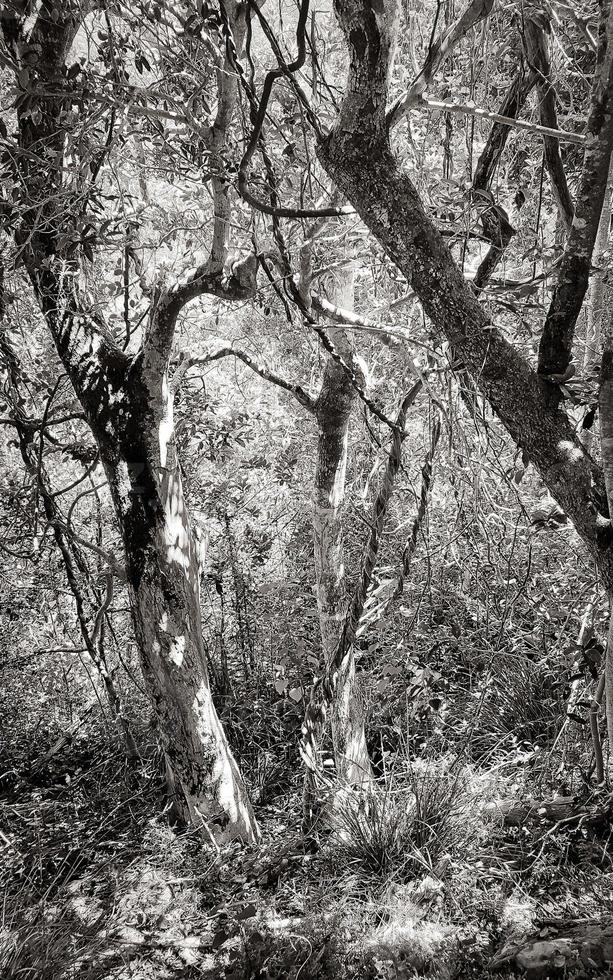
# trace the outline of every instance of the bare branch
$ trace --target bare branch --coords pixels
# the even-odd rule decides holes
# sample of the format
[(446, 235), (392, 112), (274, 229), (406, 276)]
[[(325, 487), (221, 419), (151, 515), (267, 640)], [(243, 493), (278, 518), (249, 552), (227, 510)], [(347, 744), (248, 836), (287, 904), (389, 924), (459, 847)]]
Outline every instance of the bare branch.
[(406, 347), (407, 342), (411, 342), (411, 338), (407, 331), (383, 325), (379, 325), (353, 312), (332, 304), (322, 296), (312, 293), (310, 298), (314, 310), (322, 314), (328, 319), (341, 325), (347, 330), (358, 330), (373, 335), (382, 337), (387, 344), (391, 339), (397, 343), (403, 343), (405, 352), (404, 363), (414, 377), (428, 392), (430, 399), (441, 411), (444, 416), (445, 411), (436, 394), (427, 380), (427, 373), (422, 370)]
[(247, 353), (232, 347), (226, 347), (202, 357), (187, 358), (185, 371), (193, 366), (208, 364), (226, 357), (234, 357), (240, 360), (253, 371), (265, 380), (290, 393), (300, 404), (311, 412), (315, 411), (315, 399), (300, 385), (282, 378), (266, 366), (256, 361)]
[(438, 41), (430, 47), (423, 68), (408, 90), (399, 97), (388, 112), (387, 120), (390, 131), (418, 103), (438, 70), (469, 31), (489, 15), (494, 5), (494, 0), (469, 0), (468, 4), (456, 22), (450, 25)]
[[(348, 212), (343, 208), (306, 208), (284, 207), (277, 202), (276, 187), (271, 187), (273, 200), (269, 203), (258, 198), (249, 189), (249, 171), (251, 162), (257, 149), (263, 150), (262, 132), (274, 83), (281, 77), (287, 77), (296, 91), (311, 125), (318, 131), (317, 119), (308, 101), (295, 81), (294, 75), (304, 64), (306, 57), (306, 26), (309, 9), (309, 0), (301, 0), (296, 31), (297, 56), (290, 64), (286, 63), (273, 31), (263, 15), (258, 4), (253, 3), (252, 7), (258, 18), (265, 34), (274, 50), (280, 67), (268, 71), (265, 77), (259, 101), (251, 82), (239, 61), (239, 53), (232, 26), (221, 2), (220, 8), (228, 58), (233, 71), (239, 76), (251, 108), (252, 131), (239, 166), (238, 177), (238, 190), (241, 197), (256, 210), (275, 217), (300, 219), (336, 216)], [(267, 159), (267, 170), (271, 169), (272, 163)]]
[[(221, 174), (224, 165), (223, 154), (236, 104), (238, 79), (247, 85), (250, 96), (255, 97), (250, 85), (245, 79), (240, 60), (246, 33), (246, 7), (231, 0), (220, 0), (220, 10), (226, 44), (224, 60), (217, 70), (218, 104), (215, 120), (207, 136), (207, 144), (211, 153), (211, 161), (220, 172), (212, 179), (214, 210), (213, 233), (210, 253), (206, 261), (187, 274), (184, 279), (165, 292), (160, 291), (152, 305), (149, 322), (143, 342), (144, 369), (158, 375), (167, 369), (177, 320), (181, 310), (191, 300), (207, 294), (231, 302), (254, 297), (257, 286), (258, 260), (254, 253), (235, 263), (229, 271), (225, 270), (228, 252), (231, 206), (229, 197), (230, 183)], [(243, 159), (249, 161), (260, 135), (252, 139)]]
[(411, 108), (427, 108), (443, 112), (450, 112), (461, 115), (468, 115), (489, 120), (512, 128), (524, 130), (545, 137), (560, 141), (582, 145), (587, 141), (585, 135), (571, 132), (564, 130), (554, 129), (527, 121), (504, 116), (477, 106), (471, 103), (465, 103), (449, 100), (439, 100), (421, 96), (419, 102)]
[(286, 249), (281, 240), (277, 236), (277, 244), (282, 245), (283, 254), (272, 251), (267, 254), (277, 265), (284, 276), (288, 291), (294, 303), (300, 312), (305, 322), (317, 335), (322, 345), (335, 363), (342, 368), (350, 380), (362, 401), (376, 417), (393, 431), (396, 423), (389, 419), (380, 406), (367, 393), (357, 371), (352, 364), (348, 362), (332, 341), (311, 311), (308, 303), (302, 295), (299, 288), (292, 274)]
[[(551, 68), (546, 33), (542, 23), (543, 15), (540, 11), (537, 17), (529, 8), (524, 19), (522, 35), (527, 62), (534, 73), (539, 97), (539, 112), (541, 125), (549, 129), (557, 130), (556, 96), (551, 77)], [(560, 153), (559, 140), (544, 135), (545, 163), (550, 178), (553, 194), (568, 233), (572, 223), (574, 209)]]
[[(577, 194), (575, 215), (564, 255), (560, 266), (557, 283), (547, 315), (540, 344), (538, 370), (540, 376), (555, 382), (563, 378), (570, 364), (575, 327), (589, 282), (591, 260), (606, 190), (609, 167), (613, 145), (613, 10), (609, 10), (607, 21), (601, 25), (599, 57), (593, 83), (590, 109), (586, 129), (587, 138), (582, 171)], [(559, 390), (555, 389), (549, 393), (554, 401), (559, 400)]]
[[(476, 288), (481, 289), (486, 285), (500, 261), (515, 232), (506, 214), (492, 199), (481, 210), (481, 221), (485, 235), (490, 243), (490, 248), (478, 268), (473, 281)], [(473, 202), (475, 192), (491, 192), (491, 186), (496, 167), (502, 155), (509, 133), (509, 128), (499, 122), (494, 124), (477, 164), (473, 181)], [(535, 83), (534, 73), (526, 74), (521, 64), (501, 107), (501, 115), (505, 117), (516, 118)]]

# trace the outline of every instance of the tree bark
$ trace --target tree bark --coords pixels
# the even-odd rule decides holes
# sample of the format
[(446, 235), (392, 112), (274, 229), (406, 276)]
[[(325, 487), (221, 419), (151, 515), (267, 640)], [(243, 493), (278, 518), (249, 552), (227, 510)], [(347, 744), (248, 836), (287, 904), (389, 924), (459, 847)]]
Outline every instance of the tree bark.
[[(4, 41), (20, 70), (19, 85), (33, 89), (29, 101), (19, 100), (19, 144), (14, 155), (5, 159), (22, 191), (15, 236), (38, 303), (98, 445), (123, 537), (133, 619), (147, 692), (153, 704), (166, 754), (183, 787), (193, 823), (204, 826), (219, 844), (236, 837), (251, 841), (259, 834), (244, 784), (213, 705), (202, 640), (198, 562), (175, 449), (172, 404), (167, 374), (176, 323), (182, 307), (193, 298), (212, 292), (230, 300), (253, 295), (257, 262), (252, 255), (237, 265), (229, 279), (223, 276), (225, 197), (213, 229), (211, 256), (173, 289), (154, 288), (148, 327), (138, 353), (131, 358), (119, 348), (98, 313), (79, 292), (80, 253), (67, 250), (65, 242), (86, 211), (99, 167), (77, 169), (64, 179), (66, 138), (74, 124), (69, 111), (71, 82), (64, 63), (79, 26), (91, 6), (50, 0), (42, 5), (30, 30), (20, 13), (3, 9), (0, 21)], [(237, 82), (226, 60), (219, 67), (218, 131), (211, 135), (212, 151), (217, 154), (232, 111)], [(245, 8), (228, 0), (227, 14), (238, 29), (244, 27)], [(64, 80), (66, 99), (47, 96), (59, 78)], [(30, 68), (26, 55), (36, 50), (36, 68)]]
[[(547, 16), (539, 9), (535, 10), (528, 7), (522, 19), (523, 29), (523, 38), (527, 61), (534, 75), (537, 87), (540, 121), (543, 126), (556, 130), (558, 126), (556, 107), (556, 95), (551, 76), (551, 67), (547, 35), (550, 31), (550, 26)], [(552, 193), (567, 233), (571, 228), (574, 215), (574, 209), (560, 152), (559, 141), (547, 135), (544, 139), (544, 152), (545, 164), (550, 178)]]
[[(346, 91), (335, 126), (328, 136), (319, 139), (318, 155), (323, 166), (413, 288), (436, 332), (447, 340), (517, 445), (527, 453), (549, 490), (573, 522), (597, 562), (606, 588), (613, 591), (613, 531), (610, 518), (613, 495), (613, 420), (613, 372), (613, 348), (605, 356), (601, 397), (605, 410), (600, 425), (612, 427), (602, 434), (610, 439), (611, 465), (606, 464), (607, 489), (602, 471), (583, 448), (566, 413), (561, 409), (558, 383), (567, 377), (576, 320), (587, 288), (591, 258), (604, 197), (613, 141), (613, 10), (603, 11), (587, 132), (588, 136), (574, 219), (541, 340), (538, 373), (494, 325), (456, 265), (444, 241), (425, 212), (415, 186), (391, 150), (385, 118), (388, 79), (394, 47), (396, 3), (386, 3), (383, 13), (371, 0), (336, 0), (335, 9), (349, 52), (349, 71)], [(613, 654), (608, 655), (609, 740), (613, 750)]]
[(126, 382), (116, 404), (114, 415), (117, 444), (101, 444), (102, 456), (122, 532), (134, 624), (145, 682), (155, 711), (166, 756), (182, 785), (193, 824), (204, 824), (219, 844), (237, 837), (250, 842), (258, 837), (258, 829), (245, 787), (214, 706), (208, 677), (202, 633), (197, 549), (184, 496), (174, 436), (172, 397), (165, 372), (159, 385), (157, 372), (148, 373), (140, 356), (130, 366)]
[[(313, 500), (313, 535), (317, 596), (324, 667), (332, 660), (338, 644), (347, 602), (343, 532), (343, 509), (345, 494), (349, 423), (357, 398), (357, 392), (349, 377), (339, 364), (329, 358), (326, 364), (320, 393), (314, 408), (318, 426), (318, 441)], [(354, 652), (352, 646), (340, 669), (331, 715), (334, 755), (337, 775), (352, 786), (362, 786), (370, 781), (372, 775), (364, 728), (364, 716), (356, 681)], [(349, 266), (341, 270), (328, 298), (331, 302), (349, 309), (353, 308), (353, 270)], [(334, 342), (345, 358), (351, 355), (349, 345), (339, 333)]]
[(314, 789), (322, 778), (319, 756), (319, 747), (328, 711), (337, 699), (337, 690), (347, 656), (351, 651), (364, 610), (377, 560), (379, 547), (389, 504), (393, 493), (396, 476), (401, 464), (402, 445), (404, 440), (407, 412), (422, 388), (422, 381), (417, 381), (403, 399), (394, 427), (388, 460), (378, 493), (373, 504), (370, 524), (371, 530), (363, 552), (359, 578), (343, 620), (338, 642), (324, 672), (313, 685), (302, 728), (301, 754), (308, 770), (304, 790), (304, 828), (308, 831), (314, 825), (319, 808)]
[(590, 284), (585, 341), (584, 370), (589, 370), (597, 363), (601, 342), (601, 329), (611, 293), (607, 280), (608, 271), (605, 254), (608, 248), (610, 232), (613, 185), (613, 165), (610, 165), (605, 194), (593, 254), (593, 264), (594, 270)]
[[(599, 396), (599, 410), (602, 463), (610, 513), (613, 513), (613, 322), (610, 317), (604, 328), (603, 348)], [(604, 674), (605, 678), (605, 703), (609, 746), (613, 751), (613, 583), (607, 581), (610, 612), (609, 628), (605, 656)]]
[[(565, 413), (550, 404), (545, 387), (532, 367), (496, 328), (457, 267), (446, 244), (426, 214), (415, 187), (392, 152), (375, 108), (375, 98), (381, 103), (381, 77), (386, 75), (379, 62), (389, 54), (391, 41), (378, 41), (379, 33), (393, 18), (376, 19), (374, 15), (363, 17), (357, 29), (358, 9), (370, 8), (369, 2), (342, 1), (335, 6), (349, 45), (352, 65), (350, 76), (351, 95), (342, 104), (339, 119), (331, 134), (319, 141), (318, 154), (327, 172), (343, 191), (386, 252), (411, 283), (438, 335), (446, 338), (465, 363), (473, 379), (516, 443), (527, 452), (549, 489), (569, 516), (597, 559), (607, 582), (613, 582), (612, 530), (605, 497), (602, 473), (582, 448)], [(609, 132), (613, 106), (613, 86), (607, 87), (600, 108), (603, 132)], [(365, 48), (379, 53), (374, 68), (363, 54)], [(366, 113), (361, 112), (362, 100), (368, 103)], [(587, 166), (593, 165), (593, 150)], [(374, 116), (372, 127), (366, 124)]]

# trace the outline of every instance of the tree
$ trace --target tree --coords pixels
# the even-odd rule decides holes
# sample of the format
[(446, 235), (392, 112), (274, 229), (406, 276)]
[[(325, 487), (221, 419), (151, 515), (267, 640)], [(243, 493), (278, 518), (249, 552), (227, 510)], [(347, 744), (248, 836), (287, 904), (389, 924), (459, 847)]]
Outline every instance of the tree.
[[(345, 95), (332, 131), (318, 142), (318, 154), (323, 166), (358, 211), (367, 226), (411, 284), (433, 326), (461, 358), (475, 384), (514, 439), (537, 468), (549, 490), (570, 517), (596, 559), (607, 589), (613, 591), (612, 533), (607, 496), (611, 499), (608, 453), (609, 412), (607, 398), (610, 368), (605, 351), (601, 405), (604, 472), (584, 450), (563, 407), (560, 386), (569, 376), (574, 329), (588, 285), (591, 257), (605, 194), (613, 137), (613, 14), (608, 3), (603, 9), (587, 130), (588, 136), (572, 225), (542, 333), (537, 371), (502, 335), (459, 270), (446, 244), (426, 213), (414, 185), (391, 149), (388, 107), (389, 77), (393, 59), (397, 14), (394, 4), (386, 3), (382, 9), (367, 2), (339, 1), (334, 7), (349, 52), (349, 71)], [(610, 742), (613, 749), (613, 643), (610, 639), (606, 667), (606, 695)]]
[[(100, 192), (96, 179), (112, 145), (114, 112), (101, 150), (98, 134), (79, 115), (92, 105), (78, 80), (80, 68), (68, 63), (71, 47), (96, 5), (44, 1), (30, 28), (28, 4), (5, 7), (1, 21), (3, 38), (20, 90), (14, 139), (3, 129), (4, 163), (14, 187), (12, 202), (4, 206), (4, 216), (12, 228), (22, 262), (40, 308), (98, 446), (122, 534), (133, 619), (145, 681), (170, 765), (180, 780), (194, 824), (204, 823), (213, 837), (253, 839), (258, 831), (246, 791), (213, 705), (202, 642), (198, 560), (174, 440), (172, 400), (168, 371), (176, 323), (184, 306), (199, 296), (214, 295), (230, 302), (254, 295), (257, 260), (252, 253), (228, 271), (228, 188), (222, 180), (213, 179), (215, 214), (209, 258), (173, 287), (160, 282), (144, 287), (149, 299), (146, 330), (134, 353), (128, 353), (117, 341), (83, 289), (83, 266), (93, 259), (97, 233), (88, 215)], [(211, 127), (202, 133), (213, 162), (221, 155), (236, 101), (236, 83), (222, 54), (217, 64), (217, 110)], [(239, 45), (245, 26), (244, 9), (231, 3), (227, 9)]]

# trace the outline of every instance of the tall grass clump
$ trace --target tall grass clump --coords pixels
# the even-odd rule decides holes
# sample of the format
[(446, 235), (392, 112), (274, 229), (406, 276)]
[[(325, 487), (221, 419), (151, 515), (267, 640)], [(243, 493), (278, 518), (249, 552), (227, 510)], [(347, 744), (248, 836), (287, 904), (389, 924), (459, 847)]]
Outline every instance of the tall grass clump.
[(348, 870), (368, 876), (408, 880), (436, 872), (460, 844), (464, 833), (461, 818), (465, 814), (467, 801), (461, 772), (433, 771), (425, 765), (409, 765), (405, 770), (386, 777), (386, 785), (360, 793), (349, 790), (337, 796), (334, 818), (334, 838), (335, 855)]

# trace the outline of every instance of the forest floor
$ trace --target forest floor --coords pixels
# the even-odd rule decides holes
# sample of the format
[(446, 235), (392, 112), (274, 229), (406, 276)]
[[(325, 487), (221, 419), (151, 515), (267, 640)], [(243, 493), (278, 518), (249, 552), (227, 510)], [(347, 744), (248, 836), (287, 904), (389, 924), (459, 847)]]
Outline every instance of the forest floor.
[(435, 768), (423, 764), (417, 775), (391, 774), (376, 799), (360, 805), (346, 794), (337, 799), (333, 828), (322, 826), (317, 847), (305, 847), (301, 832), (299, 770), (295, 768), (292, 785), (257, 810), (263, 837), (259, 846), (217, 849), (194, 833), (172, 827), (164, 813), (163, 787), (156, 755), (136, 773), (129, 771), (105, 738), (86, 732), (42, 766), (2, 759), (0, 811), (4, 897), (0, 927), (0, 973), (4, 980), (164, 980), (174, 978), (217, 980), (332, 980), (405, 978), (566, 977), (612, 977), (613, 971), (613, 866), (609, 852), (611, 806), (607, 793), (582, 790), (546, 810), (526, 803), (535, 771), (518, 752), (486, 771), (438, 758)]

